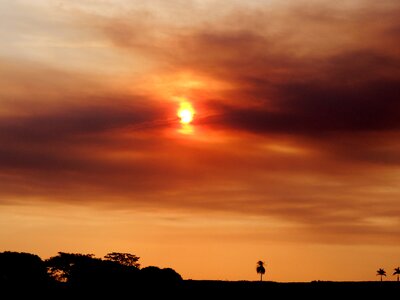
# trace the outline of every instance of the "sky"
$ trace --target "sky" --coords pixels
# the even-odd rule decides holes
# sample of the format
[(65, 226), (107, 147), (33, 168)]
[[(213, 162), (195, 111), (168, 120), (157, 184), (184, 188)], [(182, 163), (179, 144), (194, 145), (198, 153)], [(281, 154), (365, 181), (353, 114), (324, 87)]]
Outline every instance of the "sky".
[[(59, 252), (92, 253), (100, 258), (109, 252), (128, 252), (139, 256), (142, 266), (172, 267), (185, 279), (258, 280), (256, 261), (266, 262), (265, 280), (285, 282), (320, 280), (377, 280), (376, 270), (383, 267), (390, 275), (400, 261), (400, 1), (391, 0), (297, 0), (170, 0), (68, 0), (0, 0), (0, 251), (10, 250), (34, 253), (45, 259)], [(194, 113), (191, 124), (182, 124), (177, 114), (181, 107), (190, 107)]]

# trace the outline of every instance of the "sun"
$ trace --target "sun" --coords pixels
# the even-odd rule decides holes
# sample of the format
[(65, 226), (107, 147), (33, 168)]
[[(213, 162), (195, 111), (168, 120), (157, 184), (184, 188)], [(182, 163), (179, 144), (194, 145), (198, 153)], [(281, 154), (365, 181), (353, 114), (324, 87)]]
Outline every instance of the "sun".
[(194, 110), (191, 104), (187, 102), (183, 102), (185, 103), (181, 103), (177, 114), (180, 119), (180, 123), (184, 124), (185, 125), (189, 124), (193, 121), (194, 115)]
[(187, 109), (181, 109), (183, 110), (179, 110), (178, 115), (182, 124), (188, 124), (192, 122), (193, 118), (193, 112)]

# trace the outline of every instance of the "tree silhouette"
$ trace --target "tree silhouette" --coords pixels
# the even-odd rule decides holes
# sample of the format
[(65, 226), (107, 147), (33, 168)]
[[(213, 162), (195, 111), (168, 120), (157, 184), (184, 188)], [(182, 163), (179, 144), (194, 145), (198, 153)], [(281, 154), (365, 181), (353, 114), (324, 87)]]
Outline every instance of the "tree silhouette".
[(262, 281), (262, 277), (265, 273), (265, 269), (264, 264), (266, 264), (262, 261), (258, 261), (257, 263), (257, 267), (256, 268), (257, 274), (260, 274), (260, 281)]
[(138, 263), (139, 257), (133, 254), (127, 253), (111, 252), (104, 256), (105, 260), (107, 260), (118, 263), (125, 266), (132, 267), (140, 268), (140, 264)]
[(394, 269), (394, 271), (393, 275), (397, 275), (397, 281), (399, 281), (400, 269), (400, 267), (398, 267)]
[(95, 260), (94, 255), (92, 254), (67, 253), (63, 252), (58, 252), (58, 255), (51, 257), (45, 261), (49, 273), (51, 277), (52, 277), (58, 281), (63, 282), (67, 282), (71, 280), (74, 276), (77, 270), (81, 269), (83, 265), (87, 265), (89, 261)]
[(9, 287), (14, 286), (28, 285), (37, 287), (46, 285), (50, 279), (47, 273), (46, 266), (40, 257), (34, 254), (22, 252), (16, 252), (7, 251), (0, 253), (0, 286), (5, 286)]
[[(52, 257), (46, 260), (47, 267), (51, 276), (57, 280), (66, 284), (67, 286), (75, 288), (87, 288), (99, 291), (104, 291), (114, 289), (122, 291), (132, 287), (132, 284), (138, 284), (139, 270), (136, 266), (128, 265), (133, 263), (128, 261), (118, 261), (119, 254), (110, 256), (111, 259), (104, 260), (97, 258), (92, 254), (69, 253), (59, 252), (57, 256)], [(135, 260), (137, 256), (127, 256)], [(121, 256), (126, 258), (126, 254)]]
[(382, 281), (382, 276), (386, 276), (386, 271), (383, 269), (381, 268), (377, 270), (377, 276), (380, 276), (380, 281)]

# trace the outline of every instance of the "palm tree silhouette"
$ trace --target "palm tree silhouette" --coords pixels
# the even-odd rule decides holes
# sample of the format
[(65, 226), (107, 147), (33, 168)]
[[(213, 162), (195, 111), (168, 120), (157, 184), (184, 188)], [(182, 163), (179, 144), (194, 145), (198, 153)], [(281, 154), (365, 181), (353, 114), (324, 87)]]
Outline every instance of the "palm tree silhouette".
[(386, 271), (383, 269), (381, 268), (377, 270), (377, 276), (380, 276), (380, 281), (382, 281), (382, 276), (386, 276)]
[(397, 275), (397, 281), (399, 281), (400, 269), (400, 267), (398, 267), (394, 269), (394, 271), (393, 275)]
[(262, 261), (258, 261), (257, 263), (257, 267), (256, 268), (257, 274), (260, 274), (260, 281), (262, 281), (262, 277), (265, 273), (265, 269), (264, 264), (266, 264)]

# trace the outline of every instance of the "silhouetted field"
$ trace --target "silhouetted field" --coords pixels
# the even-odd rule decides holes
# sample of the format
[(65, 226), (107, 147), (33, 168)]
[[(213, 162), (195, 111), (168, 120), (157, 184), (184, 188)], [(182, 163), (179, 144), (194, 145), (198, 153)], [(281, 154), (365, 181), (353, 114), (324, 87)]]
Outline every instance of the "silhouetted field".
[(181, 292), (184, 296), (195, 295), (198, 297), (206, 299), (212, 297), (223, 299), (239, 297), (243, 299), (270, 299), (273, 295), (276, 299), (291, 297), (301, 299), (313, 298), (326, 299), (335, 298), (339, 297), (344, 298), (349, 295), (356, 295), (360, 297), (374, 296), (379, 297), (383, 295), (398, 295), (400, 291), (400, 283), (396, 282), (324, 282), (294, 283), (262, 282), (239, 281), (235, 282), (225, 281), (189, 281), (185, 281)]
[(396, 282), (321, 282), (299, 283), (258, 282), (244, 281), (212, 281), (184, 280), (178, 284), (170, 285), (157, 282), (140, 284), (133, 282), (118, 288), (114, 286), (100, 285), (73, 287), (65, 285), (49, 286), (45, 288), (32, 286), (16, 286), (3, 290), (1, 299), (21, 299), (29, 297), (38, 297), (38, 299), (342, 299), (346, 299), (351, 296), (357, 299), (365, 298), (382, 299), (386, 297), (396, 298), (400, 291), (400, 284)]

